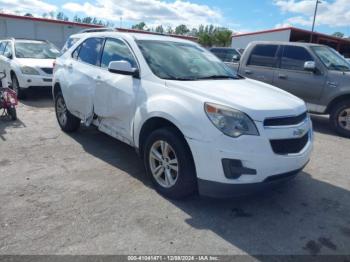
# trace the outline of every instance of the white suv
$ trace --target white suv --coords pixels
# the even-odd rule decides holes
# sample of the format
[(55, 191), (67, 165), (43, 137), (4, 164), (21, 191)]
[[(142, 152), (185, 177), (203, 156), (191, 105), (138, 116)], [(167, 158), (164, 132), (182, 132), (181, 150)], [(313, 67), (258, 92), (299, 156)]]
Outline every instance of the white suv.
[(57, 58), (54, 70), (53, 91), (57, 119), (60, 126), (65, 132), (72, 132), (79, 128), (81, 121), (86, 125), (95, 125), (99, 130), (136, 148), (144, 160), (145, 167), (157, 190), (168, 197), (180, 198), (198, 191), (205, 195), (221, 197), (243, 194), (289, 179), (298, 173), (308, 162), (312, 148), (313, 133), (310, 119), (304, 102), (295, 96), (269, 85), (237, 76), (222, 62), (211, 53), (195, 43), (170, 37), (141, 34), (132, 34), (112, 32), (87, 33), (61, 56)]
[(4, 82), (11, 84), (16, 93), (19, 98), (23, 98), (27, 89), (31, 87), (52, 87), (52, 75), (54, 59), (59, 55), (59, 50), (51, 43), (44, 41), (21, 39), (0, 40), (0, 71), (5, 71), (7, 78)]

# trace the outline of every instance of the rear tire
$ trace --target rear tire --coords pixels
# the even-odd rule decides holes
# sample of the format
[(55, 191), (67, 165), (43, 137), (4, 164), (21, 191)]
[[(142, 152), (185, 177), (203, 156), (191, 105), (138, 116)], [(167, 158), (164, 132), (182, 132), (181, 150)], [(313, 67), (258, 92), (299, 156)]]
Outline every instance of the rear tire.
[(147, 174), (150, 176), (155, 187), (158, 192), (166, 197), (173, 199), (182, 199), (195, 193), (197, 189), (197, 181), (194, 162), (190, 149), (182, 134), (177, 129), (170, 127), (163, 128), (153, 131), (146, 140), (144, 150), (144, 162)]
[(20, 99), (24, 99), (26, 97), (26, 93), (25, 92), (20, 86), (17, 78), (15, 74), (12, 74), (11, 78), (12, 84), (11, 89), (15, 91), (17, 95), (17, 98)]
[(330, 116), (330, 123), (333, 128), (339, 135), (350, 138), (350, 100), (346, 100), (338, 103), (331, 109)]
[(75, 116), (70, 113), (66, 106), (65, 101), (61, 92), (58, 92), (55, 96), (55, 107), (56, 117), (58, 122), (60, 126), (63, 131), (68, 133), (77, 131), (79, 129), (81, 120)]
[(7, 110), (7, 114), (12, 118), (10, 119), (14, 121), (18, 119), (17, 118), (16, 108), (9, 108)]

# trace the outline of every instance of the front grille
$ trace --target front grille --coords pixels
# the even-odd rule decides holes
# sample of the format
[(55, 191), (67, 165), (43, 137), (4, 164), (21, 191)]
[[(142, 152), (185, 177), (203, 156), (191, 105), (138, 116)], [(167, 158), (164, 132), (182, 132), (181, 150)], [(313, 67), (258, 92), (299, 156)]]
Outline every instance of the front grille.
[(291, 154), (298, 153), (305, 147), (308, 142), (309, 138), (309, 133), (306, 133), (303, 137), (299, 138), (291, 139), (286, 139), (270, 140), (270, 143), (274, 153), (283, 155), (287, 154)]
[(307, 113), (305, 112), (302, 114), (297, 116), (291, 117), (285, 117), (269, 118), (264, 120), (264, 126), (281, 126), (296, 125), (304, 121), (307, 117)]
[(40, 69), (46, 73), (46, 74), (50, 74), (50, 76), (53, 72), (53, 68), (42, 68)]

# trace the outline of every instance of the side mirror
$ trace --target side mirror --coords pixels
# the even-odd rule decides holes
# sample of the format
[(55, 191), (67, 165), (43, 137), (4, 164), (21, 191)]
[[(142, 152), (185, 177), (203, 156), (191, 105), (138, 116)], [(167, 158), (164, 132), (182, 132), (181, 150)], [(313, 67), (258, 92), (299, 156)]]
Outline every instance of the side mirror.
[(237, 62), (240, 61), (240, 56), (238, 55), (233, 55), (232, 60), (233, 62)]
[(306, 61), (304, 64), (304, 69), (305, 71), (314, 72), (316, 71), (316, 65), (314, 61)]
[(139, 78), (139, 71), (137, 68), (133, 68), (129, 62), (127, 61), (112, 61), (109, 63), (108, 70), (109, 72), (119, 74), (125, 75), (129, 75), (135, 77), (135, 78)]

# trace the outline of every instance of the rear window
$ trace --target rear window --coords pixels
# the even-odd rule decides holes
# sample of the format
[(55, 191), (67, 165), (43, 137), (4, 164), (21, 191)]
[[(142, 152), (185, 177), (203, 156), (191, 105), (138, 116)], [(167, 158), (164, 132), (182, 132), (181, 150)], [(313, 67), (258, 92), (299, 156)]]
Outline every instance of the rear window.
[(295, 70), (304, 70), (304, 66), (305, 62), (310, 61), (314, 61), (314, 60), (307, 50), (305, 48), (297, 46), (285, 46), (283, 50), (283, 53), (281, 61), (281, 67), (282, 69)]
[(256, 46), (255, 46), (252, 52), (248, 61), (248, 65), (260, 66), (265, 67), (277, 67), (278, 55), (277, 57), (278, 47), (277, 45), (258, 45)]

